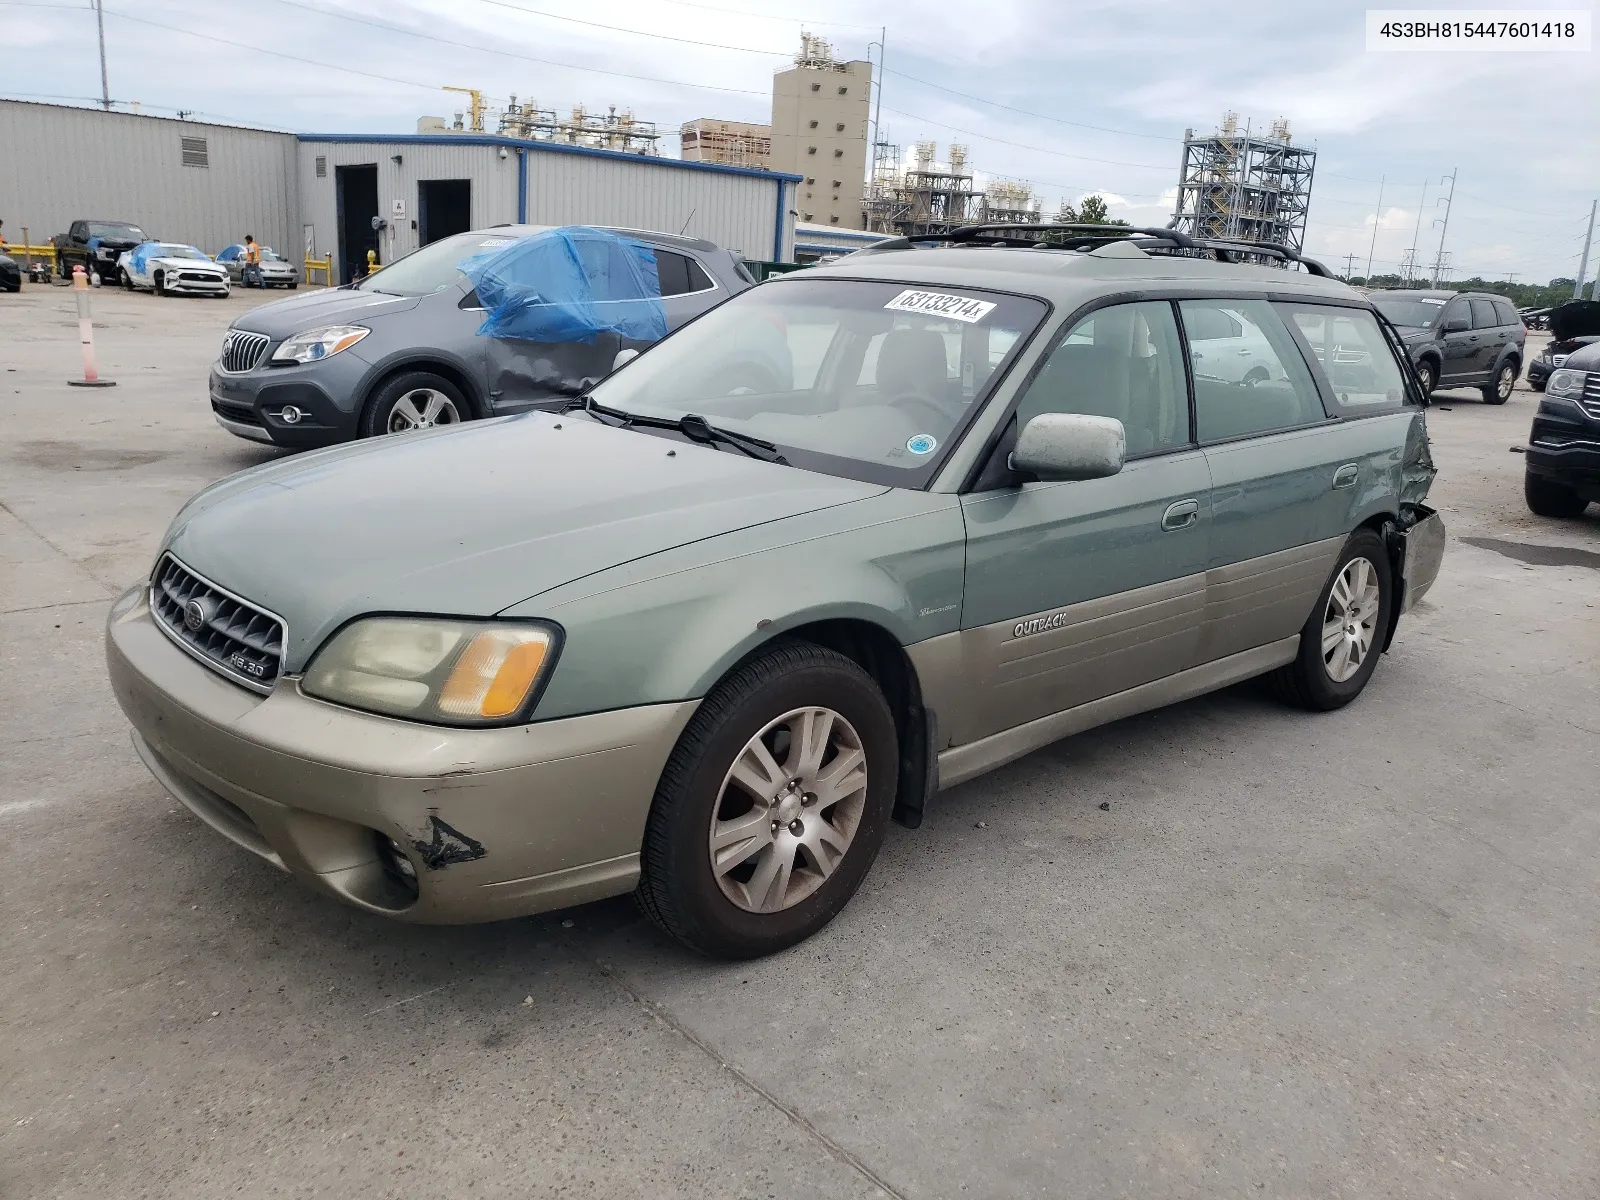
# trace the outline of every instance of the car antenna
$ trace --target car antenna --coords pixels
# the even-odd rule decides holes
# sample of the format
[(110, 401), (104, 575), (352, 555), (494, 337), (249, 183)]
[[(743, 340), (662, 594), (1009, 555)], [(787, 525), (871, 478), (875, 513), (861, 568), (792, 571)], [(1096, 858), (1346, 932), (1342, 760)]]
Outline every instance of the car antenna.
[(691, 209), (691, 212), (680, 230), (680, 236), (683, 236), (697, 211), (697, 206)]

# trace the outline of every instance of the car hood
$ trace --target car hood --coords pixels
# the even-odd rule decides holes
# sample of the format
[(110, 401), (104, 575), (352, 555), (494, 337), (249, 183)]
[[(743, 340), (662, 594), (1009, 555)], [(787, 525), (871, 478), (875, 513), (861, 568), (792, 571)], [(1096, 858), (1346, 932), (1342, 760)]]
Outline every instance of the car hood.
[(162, 256), (149, 258), (146, 262), (146, 270), (158, 265), (168, 269), (182, 269), (207, 270), (220, 274), (226, 274), (225, 265), (214, 262), (195, 259)]
[(257, 307), (234, 322), (234, 328), (265, 334), (277, 341), (299, 332), (324, 325), (365, 322), (387, 314), (407, 311), (419, 304), (419, 299), (344, 288), (317, 291), (284, 299)]
[(607, 568), (720, 534), (881, 494), (886, 487), (817, 474), (699, 445), (605, 426), (579, 414), (535, 413), (443, 430), (360, 442), (275, 463), (227, 479), (196, 495), (174, 520), (166, 545), (186, 566), (238, 595), (283, 617), (288, 626), (287, 667), (298, 672), (326, 637), (350, 618), (377, 611), (489, 617), (526, 599)]
[(1554, 339), (1563, 340), (1584, 336), (1600, 335), (1600, 301), (1570, 300), (1552, 309), (1549, 314), (1549, 327)]

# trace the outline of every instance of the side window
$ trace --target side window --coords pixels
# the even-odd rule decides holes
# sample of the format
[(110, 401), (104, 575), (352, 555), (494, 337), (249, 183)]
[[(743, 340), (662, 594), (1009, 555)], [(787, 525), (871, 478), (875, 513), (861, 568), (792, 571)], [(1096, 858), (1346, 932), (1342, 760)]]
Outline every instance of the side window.
[(1506, 300), (1496, 299), (1492, 301), (1500, 325), (1511, 326), (1520, 325), (1521, 321), (1512, 305)]
[(1129, 457), (1173, 450), (1189, 445), (1189, 412), (1180, 342), (1170, 303), (1143, 302), (1102, 307), (1077, 323), (1053, 350), (1021, 399), (1016, 413), (1019, 430), (1033, 417), (1048, 412), (1075, 413), (1113, 417), (1123, 422)]
[(714, 283), (697, 261), (692, 258), (685, 257), (687, 268), (687, 291), (692, 292), (707, 290), (713, 287)]
[(1406, 388), (1391, 345), (1372, 314), (1368, 310), (1287, 302), (1276, 306), (1305, 340), (1328, 383), (1340, 416), (1355, 417), (1395, 411), (1406, 402)]
[[(1195, 398), (1197, 433), (1203, 443), (1267, 433), (1321, 422), (1326, 416), (1314, 380), (1295, 341), (1270, 304), (1261, 300), (1218, 300), (1180, 301), (1184, 329), (1189, 334)], [(1225, 340), (1195, 338), (1192, 329), (1207, 333), (1221, 326), (1225, 317), (1240, 327), (1239, 337)]]
[(1452, 320), (1461, 320), (1466, 322), (1469, 328), (1471, 323), (1471, 313), (1466, 300), (1454, 299), (1447, 305), (1442, 316), (1439, 328), (1441, 332), (1449, 332), (1446, 328)]
[(1472, 328), (1477, 329), (1494, 328), (1501, 324), (1491, 302), (1483, 299), (1472, 299), (1470, 303), (1472, 315)]
[(69, 233), (70, 238), (76, 240), (85, 240), (87, 236), (87, 225), (83, 222), (74, 222), (71, 227)]
[(680, 295), (692, 290), (689, 285), (689, 260), (683, 255), (657, 249), (654, 253), (658, 274), (660, 295), (664, 297)]

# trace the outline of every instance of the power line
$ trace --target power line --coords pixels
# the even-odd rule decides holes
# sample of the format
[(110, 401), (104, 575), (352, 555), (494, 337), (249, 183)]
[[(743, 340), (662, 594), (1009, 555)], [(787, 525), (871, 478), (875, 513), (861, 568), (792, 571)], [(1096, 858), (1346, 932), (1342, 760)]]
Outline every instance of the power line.
[(478, 0), (483, 3), (533, 16), (619, 33), (684, 44), (760, 55), (768, 57), (791, 57), (793, 50), (777, 51), (709, 42), (638, 30), (586, 20), (529, 8), (503, 0)]
[(1072, 121), (995, 101), (982, 97), (953, 90), (944, 85), (930, 82), (892, 68), (883, 67), (882, 73), (899, 77), (940, 91), (945, 94), (971, 100), (998, 108), (1072, 127), (1132, 137), (1173, 142), (1179, 142), (1183, 139), (1167, 136), (1116, 129)]
[(1025, 143), (1016, 142), (941, 122), (927, 117), (884, 106), (884, 110), (911, 120), (919, 121), (985, 141), (1008, 145), (1040, 153), (1081, 161), (1143, 169), (1170, 172), (1171, 164), (1140, 164), (1065, 153)]
[(751, 19), (758, 19), (810, 26), (834, 27), (877, 31), (879, 27), (807, 18), (802, 18), (753, 13), (746, 11), (692, 2), (692, 0), (664, 0), (664, 2), (690, 8), (739, 16)]

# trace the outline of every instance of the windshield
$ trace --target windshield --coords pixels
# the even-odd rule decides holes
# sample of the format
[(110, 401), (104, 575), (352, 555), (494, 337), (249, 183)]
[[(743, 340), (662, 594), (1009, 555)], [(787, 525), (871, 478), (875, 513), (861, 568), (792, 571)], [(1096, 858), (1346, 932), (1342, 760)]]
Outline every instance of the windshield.
[(596, 403), (635, 414), (675, 419), (692, 412), (725, 429), (771, 442), (795, 466), (893, 486), (916, 487), (925, 484), (1021, 344), (1048, 311), (1043, 301), (966, 288), (919, 288), (896, 283), (794, 278), (763, 284), (725, 303), (658, 344), (593, 391)]
[(162, 244), (159, 249), (158, 257), (177, 259), (196, 259), (210, 261), (208, 256), (193, 246), (178, 244)]
[(466, 278), (458, 271), (458, 264), (479, 253), (508, 244), (517, 238), (486, 232), (460, 234), (432, 243), (388, 265), (356, 285), (357, 289), (406, 296), (425, 296), (444, 290)]
[(1422, 297), (1373, 293), (1367, 297), (1378, 310), (1396, 326), (1415, 328), (1428, 328), (1434, 324), (1447, 301), (1437, 297)]
[(279, 262), (288, 261), (270, 248), (263, 246), (260, 250), (260, 259), (264, 262)]
[(143, 231), (136, 226), (122, 223), (88, 222), (88, 236), (140, 242), (148, 240)]

